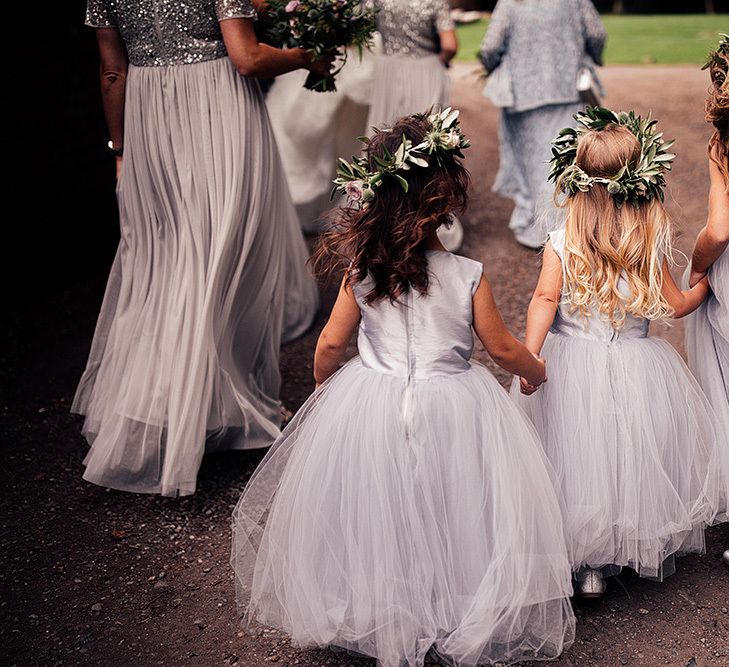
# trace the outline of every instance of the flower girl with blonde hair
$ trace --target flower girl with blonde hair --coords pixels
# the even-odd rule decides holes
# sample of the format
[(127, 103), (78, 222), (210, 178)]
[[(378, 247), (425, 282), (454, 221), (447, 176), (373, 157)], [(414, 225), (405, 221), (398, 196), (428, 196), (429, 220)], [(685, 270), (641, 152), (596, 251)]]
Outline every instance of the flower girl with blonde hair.
[[(571, 578), (554, 478), (532, 426), (488, 370), (470, 360), (474, 330), (498, 365), (538, 383), (544, 379), (544, 365), (506, 330), (479, 262), (445, 252), (436, 232), (453, 210), (465, 204), (468, 178), (459, 156), (468, 143), (459, 130), (456, 111), (429, 115), (418, 114), (398, 120), (390, 131), (376, 131), (366, 145), (365, 158), (340, 163), (338, 183), (354, 202), (325, 236), (321, 258), (324, 267), (341, 258), (346, 271), (332, 314), (320, 337), (313, 363), (318, 388), (284, 431), (253, 476), (235, 509), (232, 563), (236, 574), (238, 601), (248, 618), (286, 631), (296, 646), (334, 646), (375, 657), (383, 667), (422, 667), (428, 652), (437, 654), (451, 665), (466, 666), (554, 658), (574, 639), (574, 618), (570, 604)], [(338, 370), (352, 335), (358, 330), (359, 355)]]
[(616, 573), (624, 565), (634, 569), (642, 576), (661, 579), (672, 572), (674, 554), (704, 550), (704, 527), (716, 511), (718, 490), (709, 465), (718, 444), (708, 401), (678, 354), (666, 341), (649, 336), (649, 322), (668, 317), (683, 317), (699, 307), (709, 292), (705, 278), (685, 292), (678, 289), (668, 269), (671, 258), (671, 225), (663, 205), (664, 174), (674, 157), (652, 120), (599, 108), (591, 108), (575, 116), (579, 127), (562, 131), (554, 143), (551, 178), (557, 182), (566, 212), (566, 228), (550, 234), (544, 252), (542, 271), (527, 314), (526, 347), (546, 360), (549, 380), (538, 391), (523, 377), (511, 391), (535, 424), (564, 494), (567, 545), (582, 596), (600, 596), (605, 588), (603, 575)]

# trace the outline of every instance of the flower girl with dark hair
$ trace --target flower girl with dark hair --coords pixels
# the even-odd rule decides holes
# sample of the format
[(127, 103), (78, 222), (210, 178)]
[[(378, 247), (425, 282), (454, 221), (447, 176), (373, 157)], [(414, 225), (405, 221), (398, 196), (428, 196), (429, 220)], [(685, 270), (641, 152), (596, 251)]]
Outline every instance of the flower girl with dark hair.
[[(545, 248), (542, 271), (528, 311), (526, 345), (533, 354), (544, 354), (550, 381), (537, 391), (525, 377), (520, 382), (523, 395), (519, 401), (537, 427), (547, 454), (557, 472), (565, 501), (565, 526), (569, 552), (583, 596), (599, 596), (605, 589), (603, 577), (629, 565), (642, 576), (660, 579), (673, 571), (673, 554), (704, 550), (704, 527), (717, 510), (718, 490), (709, 465), (718, 445), (708, 401), (676, 351), (665, 341), (648, 336), (650, 320), (684, 316), (696, 309), (708, 295), (706, 279), (682, 293), (670, 275), (671, 228), (662, 203), (665, 172), (674, 157), (651, 120), (595, 107), (575, 116), (579, 128), (563, 130), (555, 142), (552, 176), (565, 196), (566, 228), (551, 234)], [(512, 392), (519, 397), (517, 381)]]
[[(719, 459), (715, 467), (722, 480), (723, 505), (718, 520), (729, 520), (729, 400), (729, 249), (729, 141), (729, 37), (725, 35), (719, 47), (711, 56), (706, 66), (710, 71), (712, 84), (706, 106), (706, 117), (716, 128), (709, 144), (709, 163), (710, 179), (709, 214), (707, 224), (699, 234), (693, 251), (689, 281), (690, 287), (699, 282), (704, 276), (708, 277), (712, 292), (707, 301), (686, 321), (686, 345), (689, 366), (708, 397), (716, 416), (718, 432), (724, 435), (718, 453)], [(729, 549), (724, 554), (724, 560), (729, 565)]]
[[(553, 478), (533, 428), (487, 369), (471, 361), (474, 329), (496, 362), (538, 386), (544, 379), (544, 365), (505, 329), (480, 263), (445, 252), (435, 232), (453, 210), (465, 204), (467, 181), (460, 150), (468, 145), (459, 128), (456, 111), (437, 114), (407, 116), (369, 139), (363, 158), (340, 163), (338, 183), (355, 202), (324, 237), (317, 261), (323, 271), (342, 261), (346, 269), (336, 304), (316, 348), (314, 371), (318, 387), (284, 431), (253, 476), (235, 510), (232, 564), (235, 570), (239, 603), (249, 619), (285, 630), (297, 646), (334, 646), (375, 657), (383, 667), (420, 666), (431, 651), (455, 666), (553, 658), (574, 640), (574, 618), (569, 601), (571, 578)], [(352, 334), (358, 329), (359, 355), (338, 371)]]

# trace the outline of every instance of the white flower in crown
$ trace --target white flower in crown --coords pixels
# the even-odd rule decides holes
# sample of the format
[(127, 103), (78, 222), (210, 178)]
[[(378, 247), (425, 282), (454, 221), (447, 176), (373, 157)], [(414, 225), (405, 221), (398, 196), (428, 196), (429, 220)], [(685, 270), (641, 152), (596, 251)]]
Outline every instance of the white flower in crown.
[(364, 198), (364, 182), (361, 180), (354, 180), (346, 183), (344, 186), (346, 196), (353, 202), (361, 202)]
[(450, 150), (453, 150), (459, 147), (461, 142), (461, 138), (459, 134), (455, 131), (451, 130), (445, 137), (443, 141), (444, 147)]

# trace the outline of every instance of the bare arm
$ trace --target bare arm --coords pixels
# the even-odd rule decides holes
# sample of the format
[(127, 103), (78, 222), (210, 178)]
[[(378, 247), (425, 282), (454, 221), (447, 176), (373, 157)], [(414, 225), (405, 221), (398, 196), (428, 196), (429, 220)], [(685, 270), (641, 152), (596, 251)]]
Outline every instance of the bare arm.
[(442, 62), (447, 68), (458, 50), (458, 42), (457, 35), (455, 30), (446, 30), (439, 33), (440, 47), (439, 57)]
[[(100, 57), (100, 82), (102, 101), (110, 138), (114, 149), (123, 149), (124, 141), (124, 121), (125, 91), (128, 66), (128, 59), (125, 46), (120, 34), (116, 28), (97, 28), (96, 33)], [(119, 177), (121, 165), (121, 157), (117, 157), (117, 178)]]
[(232, 18), (220, 21), (223, 39), (230, 59), (240, 74), (247, 77), (271, 78), (300, 68), (304, 68), (324, 74), (330, 70), (333, 58), (329, 57), (314, 61), (309, 53), (300, 48), (278, 49), (258, 42), (251, 19)]
[(540, 353), (548, 332), (554, 320), (559, 304), (563, 278), (561, 261), (549, 241), (545, 247), (541, 272), (528, 309), (525, 345), (531, 353), (538, 356)]
[(687, 290), (680, 290), (676, 284), (669, 270), (668, 263), (664, 258), (662, 272), (662, 279), (663, 283), (662, 294), (674, 312), (673, 318), (681, 318), (691, 313), (699, 307), (707, 297), (709, 293), (709, 285), (706, 276), (693, 287)]
[(336, 372), (345, 355), (347, 347), (360, 321), (360, 310), (350, 287), (346, 285), (343, 279), (336, 301), (329, 319), (322, 331), (317, 342), (314, 359), (314, 378), (318, 386)]
[(545, 372), (544, 363), (529, 352), (526, 347), (511, 334), (506, 327), (495, 303), (490, 286), (486, 278), (482, 276), (479, 286), (473, 298), (473, 328), (489, 354), (498, 365), (508, 371), (524, 377), (533, 385), (540, 385), (545, 380)]
[(690, 286), (696, 284), (706, 273), (710, 267), (726, 250), (729, 243), (729, 197), (723, 177), (718, 167), (714, 162), (710, 160), (710, 176), (711, 182), (709, 198), (709, 210), (707, 224), (698, 235), (692, 257)]

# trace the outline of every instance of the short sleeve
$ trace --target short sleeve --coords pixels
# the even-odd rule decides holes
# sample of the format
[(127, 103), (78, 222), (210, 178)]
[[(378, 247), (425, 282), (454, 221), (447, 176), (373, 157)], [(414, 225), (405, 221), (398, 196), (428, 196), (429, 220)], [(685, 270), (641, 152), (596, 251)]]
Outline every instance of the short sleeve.
[(244, 18), (248, 19), (255, 18), (257, 14), (251, 0), (216, 0), (216, 13), (219, 21), (230, 19)]
[(552, 247), (557, 254), (560, 258), (560, 260), (563, 260), (565, 240), (565, 232), (564, 228), (559, 230), (553, 231), (548, 234), (548, 239)]
[(85, 25), (94, 28), (111, 28), (116, 27), (116, 22), (110, 9), (107, 0), (88, 0), (86, 10)]
[(473, 269), (473, 276), (471, 290), (471, 296), (473, 297), (477, 291), (481, 282), (483, 275), (483, 267), (482, 263), (475, 261)]
[(449, 3), (445, 0), (436, 0), (435, 24), (437, 32), (443, 32), (453, 30), (455, 29), (455, 25), (453, 19), (451, 18), (450, 7)]

